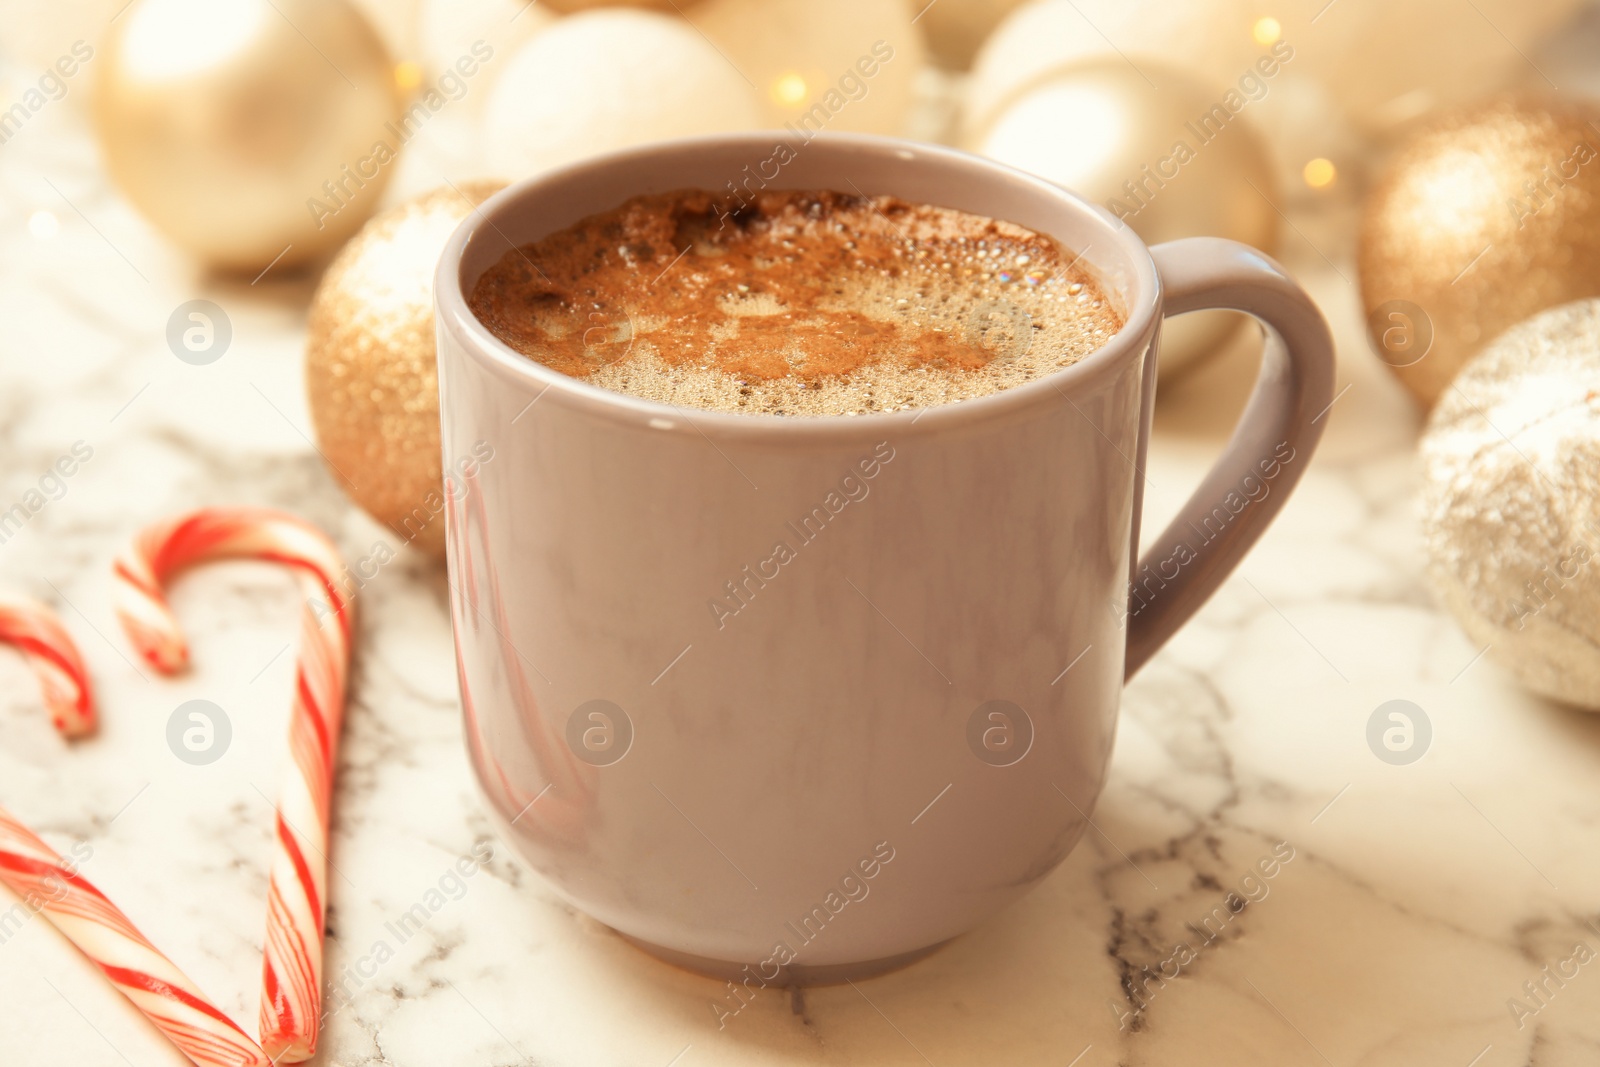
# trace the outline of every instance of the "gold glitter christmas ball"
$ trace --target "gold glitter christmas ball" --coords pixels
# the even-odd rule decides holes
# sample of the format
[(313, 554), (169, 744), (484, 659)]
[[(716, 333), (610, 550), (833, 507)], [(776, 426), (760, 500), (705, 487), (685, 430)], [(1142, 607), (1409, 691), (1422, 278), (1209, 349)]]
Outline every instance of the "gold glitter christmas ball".
[(403, 540), (432, 553), (443, 552), (444, 532), (440, 434), (432, 285), (436, 264), (450, 235), (477, 205), (504, 187), (504, 183), (484, 181), (447, 186), (416, 197), (373, 219), (337, 256), (322, 279), (309, 311), (306, 374), (309, 405), (321, 453), (354, 500)]
[(1545, 308), (1600, 294), (1600, 127), (1600, 106), (1546, 95), (1501, 95), (1478, 105), (1448, 113), (1419, 132), (1398, 152), (1364, 209), (1359, 255), (1362, 295), (1375, 350), (1423, 405), (1432, 405), (1471, 356), (1504, 330)]
[(1431, 582), (1440, 600), (1487, 655), (1535, 692), (1585, 708), (1600, 710), (1600, 300), (1585, 300), (1545, 311), (1498, 338), (1462, 372), (1433, 413), (1422, 444), (1424, 471), (1422, 514)]
[(94, 118), (105, 167), (125, 195), (163, 234), (211, 266), (248, 272), (306, 262), (337, 249), (370, 215), (391, 175), (401, 144), (393, 129), (402, 112), (392, 61), (374, 28), (348, 0), (136, 0), (109, 25), (95, 65)]

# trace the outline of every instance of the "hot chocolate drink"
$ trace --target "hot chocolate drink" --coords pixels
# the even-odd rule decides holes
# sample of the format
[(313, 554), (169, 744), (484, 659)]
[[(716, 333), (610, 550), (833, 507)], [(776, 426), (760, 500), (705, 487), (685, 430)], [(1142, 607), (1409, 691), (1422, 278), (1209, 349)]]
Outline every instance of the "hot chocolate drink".
[(743, 203), (701, 190), (638, 197), (507, 254), (479, 278), (469, 300), (474, 314), (509, 347), (556, 370), (601, 387), (675, 405), (746, 414), (847, 415), (925, 407), (985, 395), (1043, 376), (1098, 349), (1123, 325), (1123, 317), (1078, 258), (1047, 237), (1014, 224), (946, 208), (826, 191), (771, 191)]

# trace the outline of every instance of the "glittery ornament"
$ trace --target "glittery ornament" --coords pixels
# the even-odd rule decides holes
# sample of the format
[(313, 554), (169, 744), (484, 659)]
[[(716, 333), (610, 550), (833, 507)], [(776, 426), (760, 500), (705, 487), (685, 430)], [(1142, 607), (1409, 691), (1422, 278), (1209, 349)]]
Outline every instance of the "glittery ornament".
[[(1054, 71), (1026, 87), (988, 124), (975, 131), (968, 148), (1062, 185), (1108, 208), (1149, 244), (1202, 235), (1223, 236), (1272, 252), (1279, 222), (1275, 176), (1266, 150), (1248, 123), (1249, 98), (1237, 96), (1239, 111), (1231, 111), (1220, 91), (1180, 70), (1147, 61), (1137, 70), (1119, 57), (1089, 59)], [(1244, 319), (1230, 312), (1205, 312), (1176, 318), (1164, 326), (1160, 360), (1162, 373), (1170, 373), (1218, 349)]]
[(333, 261), (317, 289), (309, 314), (306, 375), (309, 404), (321, 452), (354, 500), (403, 539), (431, 552), (441, 552), (444, 542), (441, 454), (432, 285), (436, 263), (451, 234), (476, 206), (504, 186), (499, 182), (469, 182), (435, 190), (403, 203), (373, 220)]
[(1474, 353), (1502, 331), (1543, 309), (1600, 293), (1600, 106), (1551, 96), (1506, 95), (1442, 116), (1412, 138), (1397, 154), (1365, 207), (1360, 244), (1361, 290), (1376, 350), (1420, 401), (1430, 406)]
[(392, 130), (402, 110), (392, 60), (371, 25), (347, 0), (135, 0), (109, 27), (95, 59), (94, 115), (106, 167), (123, 192), (160, 231), (210, 265), (250, 272), (307, 261), (339, 247), (369, 217), (391, 175), (402, 142)]
[(1440, 600), (1491, 658), (1539, 694), (1600, 711), (1600, 300), (1585, 300), (1549, 310), (1511, 329), (1471, 362), (1440, 399), (1422, 443), (1424, 474), (1422, 515), (1432, 583)]

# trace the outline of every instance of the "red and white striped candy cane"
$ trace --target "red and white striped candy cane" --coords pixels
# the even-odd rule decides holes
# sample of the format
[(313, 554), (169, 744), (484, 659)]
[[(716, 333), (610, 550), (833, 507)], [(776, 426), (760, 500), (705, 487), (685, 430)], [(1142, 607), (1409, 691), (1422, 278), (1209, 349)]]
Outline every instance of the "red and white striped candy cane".
[[(78, 872), (77, 864), (62, 857), (0, 807), (0, 880), (19, 896), (30, 911), (43, 914), (106, 975), (108, 979), (192, 1061), (202, 1067), (270, 1067), (270, 1061), (256, 1043), (204, 997), (195, 985), (135, 928), (126, 916)], [(8, 600), (0, 608), (0, 641), (19, 646), (36, 669), (58, 729), (69, 737), (83, 734), (94, 722), (88, 677), (76, 646), (52, 611), (43, 605)]]
[(153, 946), (115, 905), (77, 872), (75, 864), (63, 858), (0, 807), (0, 879), (19, 895), (28, 909), (42, 913), (105, 974), (107, 978), (193, 1062), (204, 1067), (270, 1067), (271, 1062), (259, 1046), (201, 993), (191, 980)]
[(176, 572), (195, 564), (227, 558), (251, 558), (280, 563), (294, 570), (306, 595), (289, 740), (293, 765), (278, 802), (275, 851), (270, 880), (260, 1023), (261, 1044), (274, 1062), (300, 1063), (315, 1054), (320, 1020), (329, 817), (336, 752), (343, 711), (353, 624), (353, 606), (337, 582), (343, 565), (336, 549), (319, 530), (295, 516), (265, 509), (205, 509), (146, 528), (116, 563), (116, 612), (137, 649), (157, 669), (170, 674), (188, 662), (187, 644), (161, 590)]
[(26, 657), (40, 681), (47, 707), (56, 728), (67, 738), (81, 737), (93, 731), (95, 724), (92, 694), (87, 672), (76, 646), (53, 611), (41, 603), (25, 599), (0, 597), (0, 642), (15, 646)]

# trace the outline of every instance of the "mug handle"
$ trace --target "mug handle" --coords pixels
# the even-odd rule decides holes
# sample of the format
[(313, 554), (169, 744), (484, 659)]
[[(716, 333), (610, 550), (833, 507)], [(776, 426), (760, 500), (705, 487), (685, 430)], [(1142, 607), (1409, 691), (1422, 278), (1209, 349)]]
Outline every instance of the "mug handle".
[(1332, 339), (1324, 318), (1307, 293), (1271, 258), (1251, 247), (1224, 239), (1201, 237), (1168, 242), (1150, 249), (1164, 290), (1164, 316), (1206, 309), (1232, 309), (1253, 315), (1264, 326), (1266, 341), (1255, 388), (1224, 452), (1195, 493), (1141, 559), (1130, 581), (1125, 678), (1129, 680), (1217, 589), (1267, 527), (1307, 468), (1324, 426), (1323, 420), (1333, 400), (1334, 367)]

